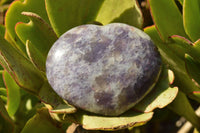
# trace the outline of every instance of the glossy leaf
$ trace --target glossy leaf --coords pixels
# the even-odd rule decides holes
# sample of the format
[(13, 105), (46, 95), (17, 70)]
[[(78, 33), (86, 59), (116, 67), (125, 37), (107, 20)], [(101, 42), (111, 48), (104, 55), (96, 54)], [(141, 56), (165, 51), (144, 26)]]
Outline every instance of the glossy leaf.
[[(10, 36), (6, 30), (5, 33), (4, 39), (10, 43), (14, 48), (18, 49), (14, 41), (13, 42)], [(19, 51), (21, 52), (20, 49)]]
[(122, 0), (118, 1), (114, 0), (104, 0), (104, 1), (101, 7), (98, 12), (96, 19), (96, 21), (100, 22), (104, 25), (115, 22), (119, 22), (124, 23), (135, 26), (135, 27), (142, 28), (143, 23), (143, 19), (141, 11), (138, 5), (135, 0)]
[(199, 33), (200, 29), (200, 1), (198, 0), (184, 0), (183, 5), (183, 17), (184, 27), (186, 32), (193, 42), (194, 41), (195, 41), (199, 39), (200, 37), (200, 31)]
[[(185, 63), (184, 60), (183, 60), (176, 55), (173, 51), (169, 49), (168, 44), (164, 43), (163, 42), (160, 38), (158, 33), (155, 27), (156, 26), (153, 26), (146, 28), (144, 31), (151, 37), (158, 48), (160, 53), (162, 56), (164, 62), (168, 64), (170, 69), (174, 72), (176, 79), (175, 77), (175, 82), (174, 84), (178, 86), (180, 90), (182, 90), (184, 93), (189, 94), (194, 91), (200, 91), (200, 90), (188, 75), (185, 67)], [(196, 100), (200, 102), (200, 98), (199, 98), (194, 95), (190, 95), (191, 98)]]
[(165, 41), (167, 41), (168, 37), (172, 36), (173, 35), (179, 35), (187, 38), (187, 36), (184, 30), (182, 16), (174, 0), (149, 0), (150, 5), (150, 9), (153, 19), (154, 22), (160, 34), (162, 39)]
[[(22, 14), (29, 17), (30, 21), (29, 23), (18, 23), (15, 28), (16, 30), (16, 32), (19, 37), (23, 42), (25, 44), (26, 42), (26, 47), (28, 54), (28, 55), (31, 60), (41, 71), (45, 72), (45, 63), (47, 55), (49, 50), (53, 44), (57, 39), (57, 37), (53, 30), (41, 17), (34, 13), (28, 12), (22, 12)], [(29, 42), (27, 45), (26, 41), (29, 40)]]
[(13, 116), (16, 112), (19, 106), (20, 102), (20, 88), (8, 73), (9, 72), (4, 71), (3, 75), (5, 84), (7, 89), (7, 95), (8, 99), (7, 103), (8, 109), (8, 114), (11, 116)]
[(52, 26), (54, 30), (58, 36), (62, 35), (63, 33), (72, 28), (79, 25), (86, 24), (86, 23), (94, 21), (95, 18), (98, 11), (104, 0), (72, 0), (74, 1), (70, 0), (45, 0), (46, 5), (46, 9)]
[(77, 123), (81, 124), (83, 127), (84, 128), (88, 130), (117, 130), (134, 127), (143, 125), (152, 118), (153, 114), (153, 112), (147, 113), (138, 113), (130, 110), (123, 114), (117, 117), (107, 117), (90, 114), (85, 113), (87, 112), (81, 111), (80, 111), (74, 114), (65, 116), (67, 119), (75, 121)]
[(43, 56), (46, 56), (53, 43), (58, 39), (55, 33), (48, 23), (47, 23), (38, 15), (34, 13), (30, 12), (22, 12), (22, 16), (23, 15), (27, 16), (30, 20), (29, 23), (18, 23), (15, 28), (16, 28), (16, 32), (17, 34), (23, 42), (25, 44), (27, 40), (31, 41), (32, 44), (40, 51)]
[(29, 60), (22, 55), (14, 48), (13, 48), (11, 44), (10, 44), (5, 40), (1, 37), (0, 38), (0, 52), (1, 50), (0, 62), (3, 66), (10, 74), (13, 78), (20, 86), (21, 87), (33, 93), (37, 93), (43, 83), (43, 78), (41, 74), (32, 64)]
[(26, 124), (22, 131), (20, 132), (23, 133), (62, 133), (63, 131), (59, 128), (57, 124), (50, 116), (47, 109), (43, 108), (41, 109), (36, 114), (36, 115), (31, 118)]
[(28, 18), (20, 13), (24, 12), (23, 11), (33, 12), (36, 13), (40, 16), (48, 23), (49, 23), (48, 17), (45, 9), (45, 5), (44, 0), (22, 0), (24, 1), (16, 0), (18, 1), (14, 1), (10, 6), (6, 14), (5, 20), (5, 24), (7, 32), (12, 40), (16, 45), (16, 47), (20, 50), (25, 53), (25, 45), (19, 38), (15, 32), (15, 25), (19, 22), (28, 22)]
[(156, 108), (162, 108), (166, 106), (172, 102), (175, 98), (178, 93), (178, 89), (177, 87), (171, 88), (170, 85), (174, 79), (174, 75), (169, 70), (165, 69), (160, 76), (159, 80), (153, 90), (140, 102), (134, 107), (133, 108), (139, 111), (144, 112), (150, 112), (154, 110)]
[(49, 18), (52, 26), (54, 30), (58, 36), (62, 35), (63, 33), (72, 28), (79, 25), (95, 22), (96, 21), (101, 23), (105, 25), (106, 24), (113, 22), (122, 22), (139, 27), (141, 28), (143, 20), (141, 12), (138, 6), (135, 1), (136, 0), (122, 0), (118, 1), (114, 0), (81, 0), (83, 1), (77, 0), (72, 0), (74, 1), (68, 0), (45, 0), (46, 2), (46, 7)]
[(183, 94), (180, 90), (176, 98), (168, 107), (170, 109), (175, 112), (181, 116), (183, 116), (189, 121), (197, 128), (200, 129), (200, 124), (199, 126), (200, 120), (200, 119), (195, 113), (195, 112), (192, 107), (184, 93)]
[(194, 79), (200, 86), (200, 71), (199, 66), (200, 68), (200, 63), (196, 62), (192, 57), (186, 54), (185, 57), (185, 63), (187, 71), (191, 78)]

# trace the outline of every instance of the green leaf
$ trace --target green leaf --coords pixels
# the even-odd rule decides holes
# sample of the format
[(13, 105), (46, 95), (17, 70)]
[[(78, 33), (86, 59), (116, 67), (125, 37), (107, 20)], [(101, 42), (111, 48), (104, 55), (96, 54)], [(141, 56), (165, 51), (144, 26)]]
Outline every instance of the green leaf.
[(175, 0), (149, 0), (150, 5), (150, 9), (153, 19), (154, 22), (160, 34), (162, 39), (165, 41), (167, 41), (169, 36), (175, 35), (179, 35), (187, 38), (187, 36), (184, 30), (182, 16), (179, 10), (174, 1)]
[(67, 104), (59, 104), (58, 106), (51, 110), (50, 111), (51, 113), (62, 114), (67, 114), (74, 113), (78, 110), (76, 108)]
[(7, 96), (7, 93), (6, 88), (0, 88), (0, 95), (3, 96)]
[(6, 105), (7, 101), (7, 92), (6, 88), (0, 88), (0, 99), (2, 99), (2, 100)]
[(45, 103), (49, 104), (54, 108), (50, 110), (51, 113), (62, 114), (68, 113), (72, 113), (76, 112), (76, 108), (63, 101), (63, 99), (57, 95), (53, 89), (51, 87), (48, 82), (47, 80), (43, 85), (41, 89), (40, 90), (39, 94), (39, 98)]
[[(22, 14), (29, 17), (30, 21), (29, 23), (18, 23), (15, 28), (16, 30), (16, 32), (19, 37), (23, 42), (24, 43), (26, 43), (28, 55), (31, 60), (41, 71), (45, 72), (45, 64), (47, 55), (49, 50), (53, 44), (57, 39), (57, 37), (53, 30), (41, 17), (34, 13), (28, 12), (22, 12)], [(27, 45), (26, 41), (28, 40), (30, 41)]]
[(5, 118), (0, 115), (0, 132), (3, 133), (13, 133), (14, 131), (14, 125), (13, 125), (4, 119)]
[(196, 115), (194, 110), (188, 100), (184, 93), (183, 94), (180, 90), (176, 98), (168, 107), (168, 108), (181, 116), (185, 117), (186, 119), (192, 123), (192, 125), (199, 129), (200, 129), (200, 124), (199, 126), (200, 120), (200, 118)]
[(58, 105), (63, 103), (63, 102), (62, 98), (57, 95), (48, 82), (49, 81), (45, 81), (38, 94), (39, 97), (41, 101), (43, 101), (45, 103), (52, 105), (54, 107), (58, 106)]
[(45, 103), (50, 105), (54, 108), (50, 110), (51, 113), (62, 114), (75, 113), (76, 112), (76, 108), (70, 105), (66, 102), (64, 102), (62, 98), (58, 96), (55, 92), (51, 87), (48, 82), (47, 80), (43, 85), (41, 89), (40, 88), (39, 96), (40, 100)]
[(173, 82), (174, 78), (173, 72), (165, 68), (162, 72), (158, 81), (156, 85), (152, 91), (141, 101), (135, 106), (133, 108), (140, 111), (145, 112), (150, 112), (154, 110), (156, 108), (163, 108), (169, 104), (174, 100), (178, 93), (178, 89), (177, 87), (171, 88), (169, 85)]
[(123, 114), (117, 117), (107, 117), (90, 114), (85, 113), (87, 112), (81, 111), (80, 111), (71, 115), (66, 115), (67, 120), (69, 119), (74, 121), (77, 123), (81, 124), (83, 127), (84, 128), (88, 130), (106, 130), (110, 131), (113, 130), (117, 130), (134, 127), (143, 125), (152, 118), (153, 114), (153, 112), (145, 113), (141, 113), (135, 112), (130, 110)]
[[(194, 47), (192, 43), (193, 42), (191, 42), (185, 38), (178, 35), (174, 35), (170, 37), (172, 38), (171, 39), (177, 44), (172, 44), (171, 47), (172, 50), (174, 50), (174, 53), (177, 53), (181, 55), (180, 57), (183, 59), (185, 58), (185, 55), (186, 53), (193, 57), (193, 58), (199, 62), (200, 62), (200, 57), (199, 59), (200, 51), (195, 47), (195, 43), (194, 45)], [(173, 45), (176, 45), (174, 46), (179, 48), (175, 49), (174, 49)], [(179, 49), (179, 51), (175, 51), (178, 49)], [(179, 53), (180, 52), (182, 53)]]
[(22, 12), (22, 15), (28, 16), (27, 17), (31, 20), (27, 23), (20, 23), (16, 24), (16, 25), (15, 29), (17, 34), (23, 42), (25, 44), (27, 40), (31, 41), (40, 52), (45, 56), (46, 56), (53, 43), (58, 39), (55, 33), (48, 23), (47, 23), (38, 15), (34, 13), (30, 12)]
[(0, 71), (0, 89), (1, 87), (5, 88), (5, 87), (3, 79), (3, 72), (5, 71), (1, 70)]
[(195, 91), (191, 93), (198, 97), (200, 98), (200, 91)]
[(46, 60), (45, 58), (40, 51), (34, 46), (36, 45), (33, 45), (28, 39), (26, 43), (26, 48), (28, 56), (30, 60), (36, 68), (37, 68), (41, 71), (45, 72), (45, 68), (46, 64), (45, 66)]
[(0, 132), (4, 132), (7, 133), (5, 132), (9, 133), (13, 132), (14, 128), (14, 122), (13, 121), (8, 114), (8, 112), (7, 112), (3, 102), (0, 97), (0, 124), (2, 127), (2, 129), (0, 129)]
[(0, 36), (4, 37), (5, 33), (5, 26), (4, 25), (0, 25)]
[(13, 121), (8, 114), (8, 113), (1, 99), (0, 100), (0, 116), (1, 114), (4, 118), (5, 119), (11, 123), (13, 122)]
[(51, 118), (48, 112), (48, 109), (44, 108), (41, 109), (37, 111), (39, 112), (34, 116), (27, 122), (25, 126), (21, 132), (22, 133), (63, 133), (63, 132), (56, 122)]
[(199, 33), (200, 29), (200, 1), (198, 0), (184, 0), (183, 5), (183, 21), (185, 30), (187, 34), (191, 39), (193, 41), (195, 41), (199, 39), (200, 37), (200, 31)]
[(8, 43), (5, 39), (0, 36), (0, 49), (1, 53), (0, 57), (0, 61), (3, 66), (10, 74), (20, 87), (21, 87), (25, 89), (30, 92), (34, 93), (38, 93), (39, 90), (43, 83), (43, 78), (40, 72), (34, 67), (30, 61), (21, 54), (16, 49), (12, 47), (12, 45)]
[(14, 115), (16, 112), (19, 106), (20, 102), (20, 88), (8, 73), (9, 72), (4, 71), (3, 75), (5, 83), (7, 89), (8, 101), (7, 99), (8, 109), (8, 113), (10, 116), (14, 116)]
[(11, 39), (16, 45), (16, 47), (24, 53), (25, 56), (25, 45), (19, 38), (15, 32), (15, 25), (19, 22), (28, 22), (28, 18), (25, 16), (20, 14), (24, 11), (37, 13), (40, 16), (48, 23), (49, 23), (48, 17), (45, 9), (45, 5), (44, 0), (25, 0), (21, 1), (17, 0), (19, 1), (14, 1), (10, 6), (6, 14), (5, 20), (5, 24), (7, 32), (9, 35)]
[(113, 22), (120, 22), (125, 23), (136, 26), (141, 28), (142, 26), (143, 21), (142, 14), (135, 0), (122, 0), (118, 1), (114, 0), (74, 0), (45, 0), (46, 2), (46, 7), (49, 18), (52, 26), (57, 35), (59, 36), (61, 35), (68, 30), (79, 25), (81, 25), (97, 21), (104, 24), (104, 25)]
[(175, 53), (176, 55), (177, 56), (183, 60), (184, 60), (185, 56), (186, 50), (183, 46), (177, 43), (171, 43), (167, 44), (170, 50), (173, 51), (174, 55)]
[(197, 51), (200, 53), (200, 39), (198, 40), (194, 43), (193, 42), (193, 46), (196, 50)]
[(200, 88), (199, 84), (200, 86), (200, 71), (199, 66), (200, 68), (200, 63), (196, 62), (192, 57), (186, 54), (185, 57), (185, 63), (187, 71), (191, 78), (195, 80), (199, 85), (198, 85)]
[(18, 129), (16, 133), (21, 132), (22, 129), (28, 120), (34, 116), (39, 108), (44, 107), (44, 106), (39, 99), (35, 96), (21, 89), (20, 91), (21, 99), (20, 105), (17, 111), (14, 116), (15, 122), (19, 122), (17, 124)]
[(136, 4), (136, 0), (105, 0), (100, 8), (96, 18), (96, 21), (100, 22), (104, 25), (115, 22), (119, 22), (124, 23), (135, 26), (135, 27), (142, 28), (143, 22), (143, 18), (142, 13), (137, 3)]
[(160, 53), (162, 57), (164, 62), (169, 65), (169, 68), (174, 72), (175, 76), (175, 82), (174, 84), (179, 87), (179, 89), (183, 91), (183, 92), (187, 94), (193, 99), (194, 99), (200, 102), (200, 98), (195, 96), (196, 95), (189, 95), (190, 93), (194, 91), (200, 91), (200, 90), (192, 80), (187, 73), (185, 66), (185, 61), (178, 57), (168, 46), (168, 44), (162, 42), (156, 29), (155, 26), (150, 26), (152, 27), (145, 28), (145, 30), (144, 31), (151, 37), (158, 48)]
[(58, 36), (62, 35), (63, 33), (72, 28), (79, 25), (85, 24), (94, 20), (98, 11), (98, 10), (104, 1), (105, 0), (72, 0), (74, 1), (70, 0), (45, 0), (47, 12), (52, 26), (54, 30)]

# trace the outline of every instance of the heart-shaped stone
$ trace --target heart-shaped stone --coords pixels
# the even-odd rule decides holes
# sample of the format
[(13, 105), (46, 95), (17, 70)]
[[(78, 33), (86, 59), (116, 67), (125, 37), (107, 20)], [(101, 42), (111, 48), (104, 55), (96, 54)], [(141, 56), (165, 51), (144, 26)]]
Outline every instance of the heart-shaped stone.
[(89, 24), (76, 27), (63, 34), (55, 43), (50, 50), (47, 58), (46, 67), (46, 72), (49, 83), (57, 93), (60, 96), (69, 103), (77, 107), (87, 111), (103, 115), (116, 116), (128, 110), (141, 100), (153, 87), (158, 78), (161, 66), (161, 59), (156, 47), (154, 45), (149, 36), (142, 31), (134, 27), (124, 24), (118, 23), (114, 23), (104, 26), (100, 26)]

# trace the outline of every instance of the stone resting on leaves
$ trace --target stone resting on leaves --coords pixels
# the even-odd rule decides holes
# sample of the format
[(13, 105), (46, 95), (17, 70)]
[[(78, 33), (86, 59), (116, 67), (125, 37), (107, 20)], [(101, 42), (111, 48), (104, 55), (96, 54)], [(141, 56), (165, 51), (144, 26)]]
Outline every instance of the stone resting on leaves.
[(69, 103), (74, 106), (90, 112), (108, 116), (116, 116), (121, 114), (131, 108), (143, 98), (154, 86), (159, 76), (161, 67), (161, 60), (160, 55), (149, 36), (142, 31), (134, 27), (125, 24), (117, 23), (113, 23), (105, 26), (100, 26), (89, 24), (76, 27), (66, 32), (57, 40), (49, 51), (46, 63), (46, 72), (49, 83), (59, 96), (60, 96)]

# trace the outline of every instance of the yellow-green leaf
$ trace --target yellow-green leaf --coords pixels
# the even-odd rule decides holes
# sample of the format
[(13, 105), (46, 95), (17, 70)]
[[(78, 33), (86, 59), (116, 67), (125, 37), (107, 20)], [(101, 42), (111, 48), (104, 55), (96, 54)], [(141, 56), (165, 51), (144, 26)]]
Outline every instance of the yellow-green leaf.
[(180, 91), (181, 90), (192, 98), (198, 101), (200, 101), (200, 98), (199, 98), (194, 95), (189, 95), (191, 92), (196, 91), (200, 91), (200, 90), (192, 80), (187, 73), (185, 66), (185, 62), (174, 53), (168, 46), (169, 45), (165, 43), (160, 39), (159, 34), (156, 29), (155, 26), (153, 26), (146, 28), (144, 31), (151, 37), (158, 48), (160, 53), (162, 57), (164, 62), (168, 64), (169, 68), (174, 72), (176, 78), (175, 79), (175, 85), (179, 87)]
[(45, 58), (40, 51), (36, 48), (35, 47), (28, 39), (26, 43), (26, 48), (28, 56), (30, 60), (34, 65), (35, 67), (44, 72), (45, 72), (45, 63), (46, 59)]
[(105, 25), (106, 24), (114, 22), (119, 22), (128, 24), (141, 28), (143, 23), (142, 13), (141, 12), (135, 0), (72, 0), (45, 0), (47, 12), (52, 26), (57, 35), (59, 36), (61, 35), (68, 30), (79, 25), (81, 25), (94, 22), (96, 21), (101, 23)]
[[(185, 54), (189, 54), (191, 56), (196, 60), (199, 62), (200, 62), (200, 56), (199, 58), (200, 52), (196, 47), (195, 44), (193, 46), (192, 42), (185, 38), (178, 35), (175, 35), (171, 36), (171, 38), (174, 42), (176, 44), (172, 44), (171, 47), (171, 49), (175, 51), (173, 52), (177, 54), (182, 56), (179, 56), (183, 59), (185, 58)], [(176, 49), (173, 48), (175, 47), (179, 47)], [(175, 46), (173, 47), (173, 45)], [(177, 50), (179, 51), (176, 51)]]
[(43, 83), (43, 78), (40, 71), (35, 68), (30, 61), (26, 58), (14, 48), (13, 48), (11, 44), (8, 43), (5, 39), (0, 36), (0, 49), (1, 53), (0, 57), (0, 61), (4, 68), (9, 72), (12, 77), (17, 83), (19, 86), (33, 93), (38, 93), (39, 90)]
[(198, 0), (184, 0), (183, 5), (183, 17), (184, 27), (187, 34), (191, 39), (194, 42), (200, 38), (200, 31), (199, 33), (200, 29), (200, 1)]
[(172, 36), (173, 35), (179, 35), (184, 37), (188, 37), (187, 36), (184, 30), (182, 17), (181, 13), (176, 5), (175, 1), (173, 0), (149, 0), (150, 5), (150, 9), (153, 19), (154, 22), (161, 36), (164, 41), (167, 41), (168, 37)]
[(186, 54), (185, 57), (185, 61), (186, 69), (191, 78), (197, 82), (199, 87), (200, 84), (200, 68), (199, 70), (200, 66), (200, 63), (194, 60), (190, 55)]
[(170, 85), (174, 80), (174, 76), (173, 72), (165, 68), (162, 72), (158, 81), (156, 85), (152, 91), (141, 101), (134, 107), (133, 108), (140, 111), (145, 112), (150, 112), (154, 110), (156, 108), (162, 108), (166, 106), (172, 102), (174, 100), (178, 93), (178, 88), (176, 87), (171, 88)]
[(107, 131), (117, 130), (134, 127), (143, 125), (152, 118), (153, 114), (153, 112), (145, 113), (139, 113), (131, 110), (119, 116), (115, 117), (110, 117), (100, 116), (92, 114), (87, 113), (83, 111), (80, 111), (76, 113), (71, 115), (66, 115), (67, 119), (69, 119), (73, 120), (77, 123), (81, 124), (83, 127), (84, 128), (88, 130), (109, 130)]
[(100, 22), (104, 25), (115, 22), (119, 22), (124, 23), (135, 26), (135, 27), (142, 28), (143, 22), (143, 17), (140, 9), (138, 5), (135, 0), (105, 0), (102, 5), (98, 12), (96, 19), (96, 21)]
[(21, 14), (24, 11), (37, 13), (39, 15), (48, 23), (49, 23), (48, 17), (45, 8), (45, 4), (44, 0), (27, 0), (19, 1), (21, 0), (17, 0), (12, 3), (11, 4), (6, 14), (5, 21), (5, 25), (7, 32), (8, 33), (11, 39), (16, 45), (15, 45), (19, 50), (25, 54), (25, 44), (20, 40), (15, 31), (15, 25), (19, 22), (27, 22), (29, 21), (27, 17)]
[(96, 15), (101, 5), (104, 0), (45, 0), (46, 7), (49, 18), (52, 26), (54, 30), (58, 36), (62, 35), (63, 33), (72, 28), (79, 25), (86, 24), (89, 22), (95, 21), (94, 20)]
[(31, 119), (28, 120), (28, 121), (21, 132), (22, 133), (63, 133), (62, 129), (60, 128), (59, 127), (59, 126), (50, 116), (47, 109), (45, 108), (40, 109)]
[(8, 73), (9, 72), (4, 71), (3, 75), (5, 83), (7, 90), (7, 94), (8, 100), (7, 98), (8, 114), (11, 116), (13, 116), (16, 112), (19, 106), (20, 102), (20, 88)]

